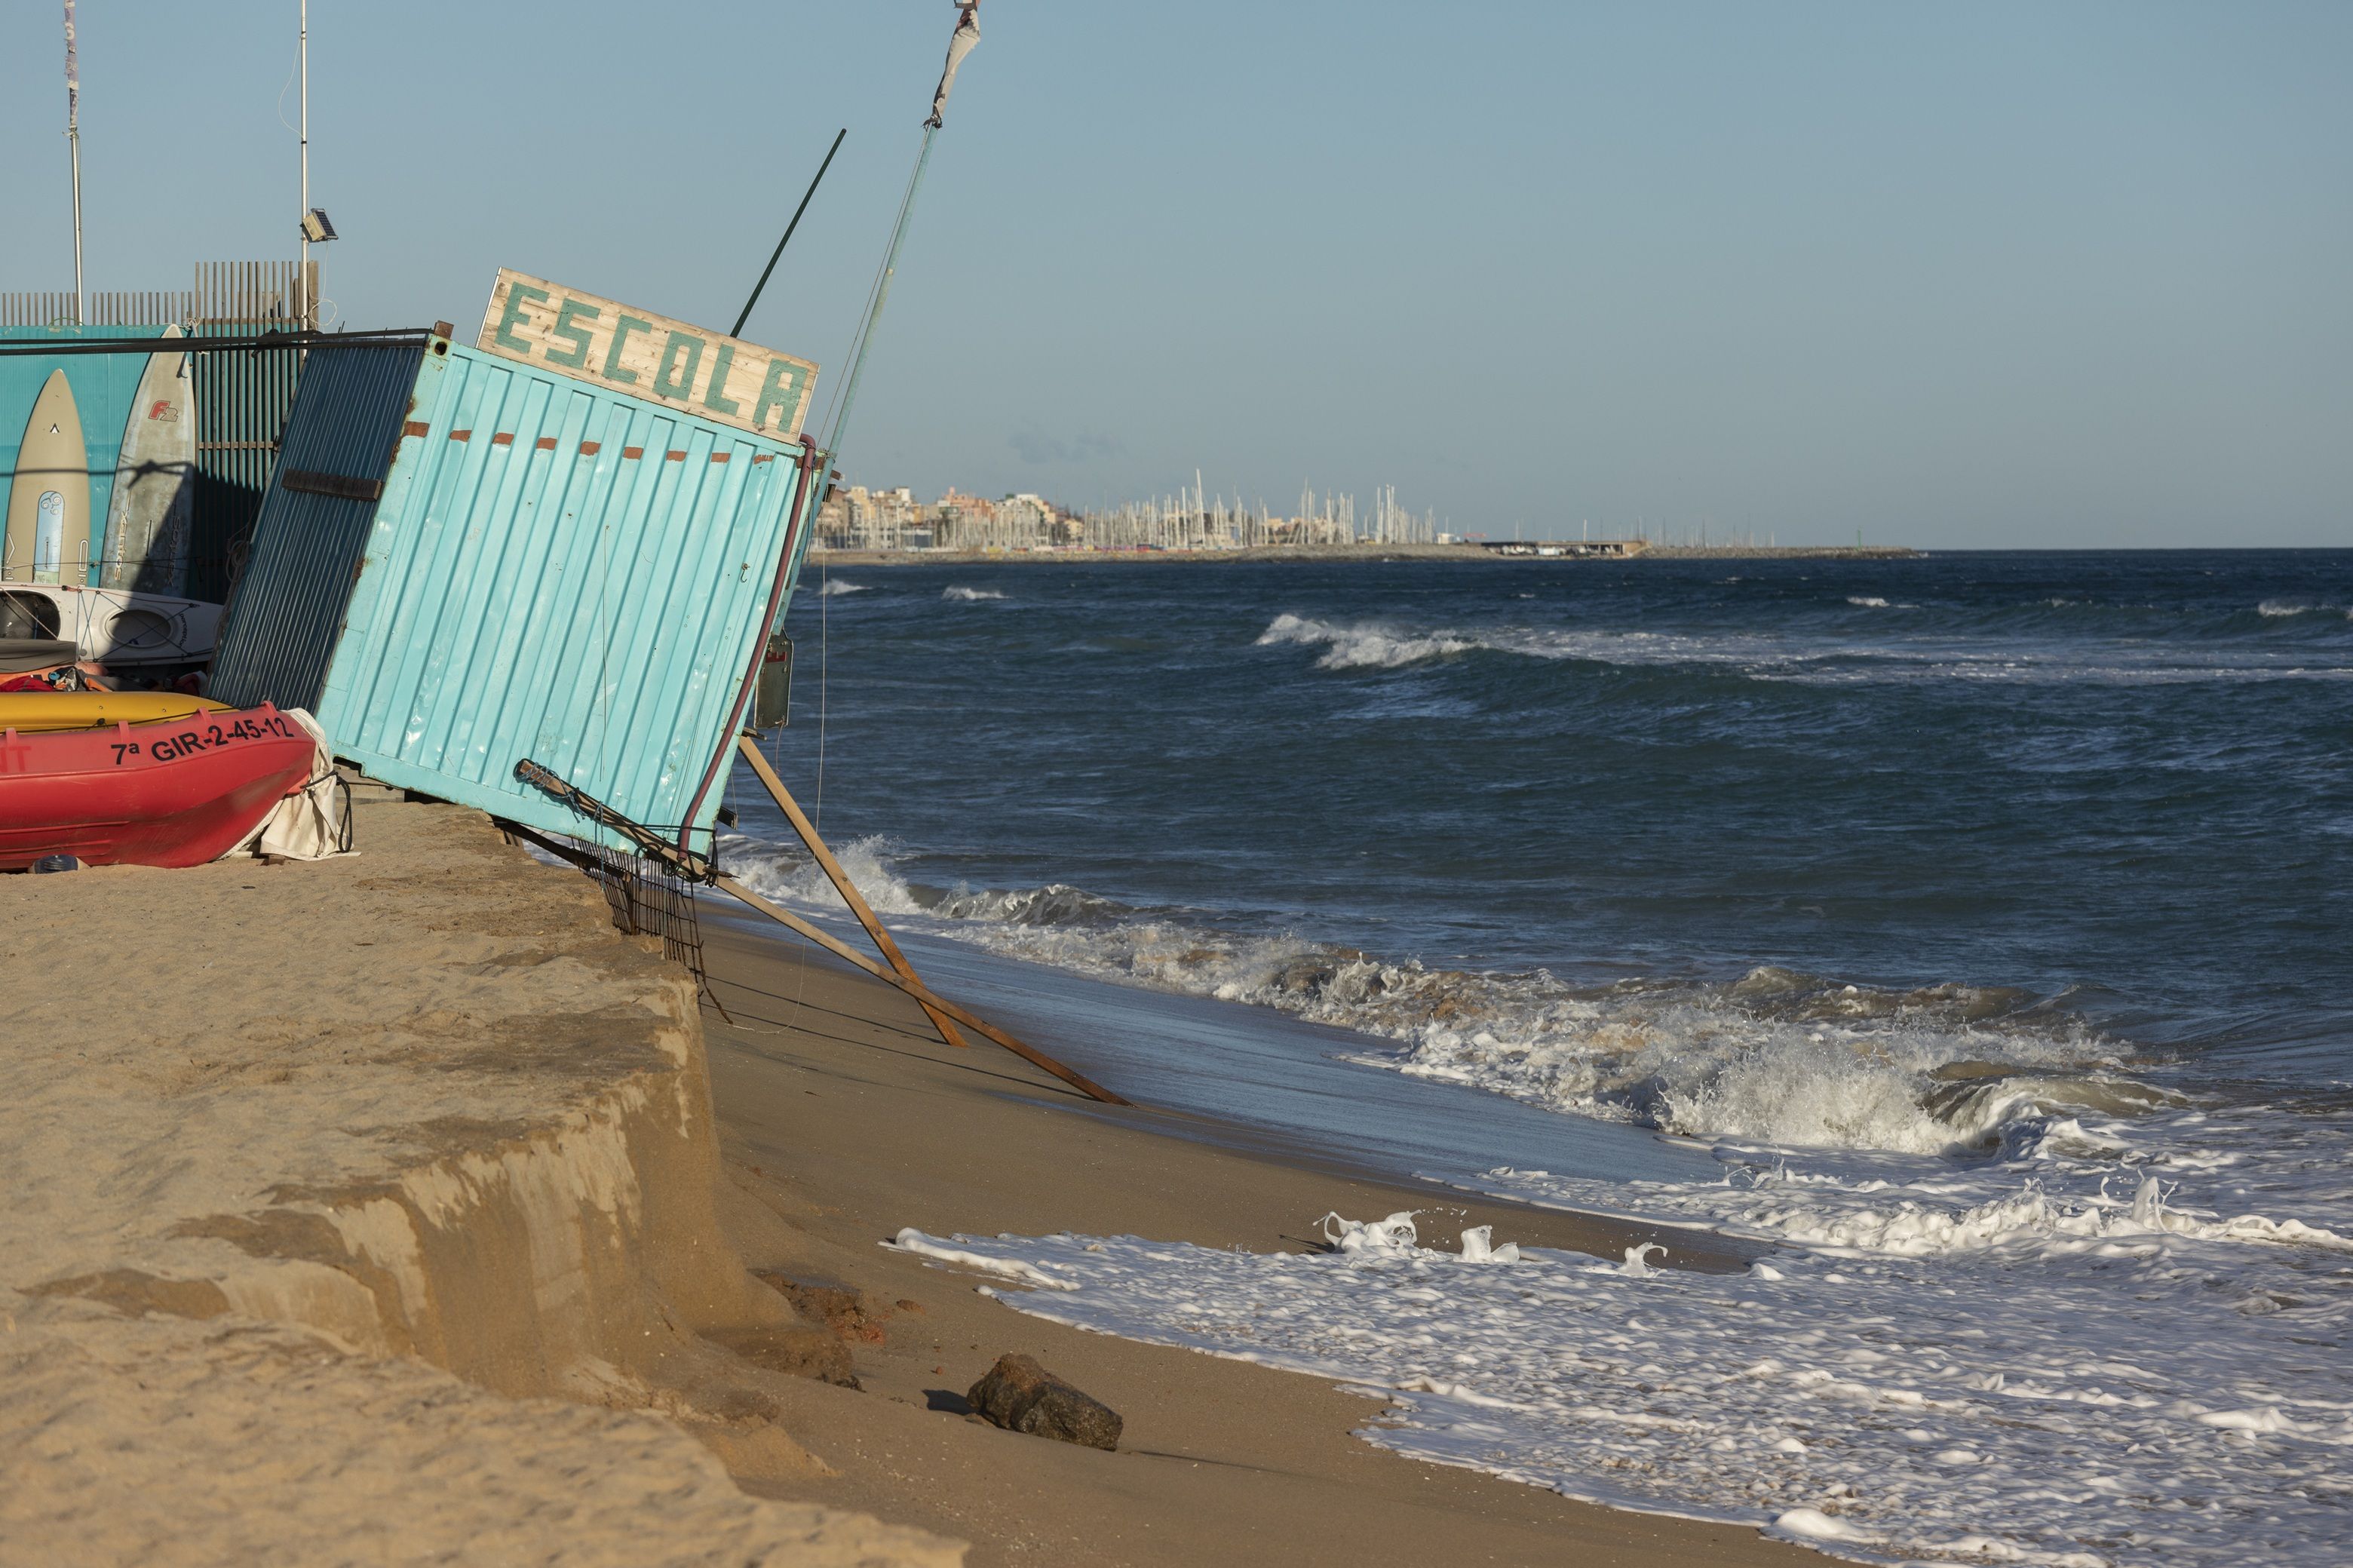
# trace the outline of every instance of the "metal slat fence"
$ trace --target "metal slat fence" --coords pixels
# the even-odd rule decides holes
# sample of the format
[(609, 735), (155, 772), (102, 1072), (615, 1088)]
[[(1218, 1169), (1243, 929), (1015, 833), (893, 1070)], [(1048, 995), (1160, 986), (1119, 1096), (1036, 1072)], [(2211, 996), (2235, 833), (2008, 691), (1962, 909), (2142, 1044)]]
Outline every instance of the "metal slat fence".
[[(226, 603), (244, 559), (292, 404), (301, 362), (301, 351), (289, 348), (195, 355), (196, 470), (186, 594), (195, 598)], [(246, 337), (269, 330), (303, 330), (315, 324), (317, 268), (294, 262), (199, 263), (191, 330), (198, 337)]]
[[(198, 296), (193, 291), (105, 291), (86, 293), (84, 325), (111, 327), (185, 325), (196, 312)], [(74, 294), (70, 291), (0, 291), (0, 327), (70, 327), (76, 324)]]

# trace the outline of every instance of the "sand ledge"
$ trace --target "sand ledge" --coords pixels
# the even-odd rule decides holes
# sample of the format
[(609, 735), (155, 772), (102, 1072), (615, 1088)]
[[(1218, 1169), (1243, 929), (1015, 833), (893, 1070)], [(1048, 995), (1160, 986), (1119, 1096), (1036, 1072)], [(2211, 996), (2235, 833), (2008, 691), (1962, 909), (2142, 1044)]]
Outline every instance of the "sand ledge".
[(720, 1468), (775, 1483), (821, 1469), (774, 1421), (789, 1379), (729, 1353), (707, 1335), (807, 1331), (782, 1300), (750, 1278), (717, 1227), (712, 1100), (691, 981), (639, 942), (614, 935), (594, 888), (510, 849), (476, 812), (373, 802), (359, 813), (360, 856), (314, 866), (218, 865), (179, 873), (122, 868), (0, 881), (0, 942), (13, 1005), (10, 1048), (0, 1060), (0, 1161), (13, 1190), (0, 1228), (0, 1534), (24, 1560), (304, 1561), (386, 1554), (428, 1561), (955, 1563), (960, 1547), (854, 1511), (744, 1496)]

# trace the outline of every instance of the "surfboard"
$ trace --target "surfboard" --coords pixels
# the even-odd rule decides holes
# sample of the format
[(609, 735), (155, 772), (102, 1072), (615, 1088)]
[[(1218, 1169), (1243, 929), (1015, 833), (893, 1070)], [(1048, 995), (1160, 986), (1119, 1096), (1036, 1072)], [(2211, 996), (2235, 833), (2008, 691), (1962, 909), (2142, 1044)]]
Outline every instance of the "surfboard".
[(53, 371), (34, 403), (11, 483), (4, 539), (0, 539), (0, 579), (54, 583), (64, 581), (63, 574), (88, 554), (90, 505), (88, 454), (78, 410), (63, 367)]
[[(187, 353), (163, 351), (150, 356), (125, 425), (106, 524), (100, 586), (177, 595), (185, 578), (187, 525), (194, 490), (195, 437)], [(183, 330), (176, 323), (164, 328), (164, 337), (181, 337)]]

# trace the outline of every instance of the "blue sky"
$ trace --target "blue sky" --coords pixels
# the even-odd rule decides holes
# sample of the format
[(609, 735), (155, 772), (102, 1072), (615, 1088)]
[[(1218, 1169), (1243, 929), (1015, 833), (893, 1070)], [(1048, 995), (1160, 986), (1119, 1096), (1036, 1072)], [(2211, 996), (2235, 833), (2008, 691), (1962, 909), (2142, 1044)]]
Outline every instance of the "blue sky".
[[(1680, 528), (1952, 545), (2353, 544), (2353, 5), (2326, 4), (1274, 4), (992, 0), (938, 150), (843, 458), (853, 479), (1095, 501), (1172, 489), (1200, 467), (1212, 489), (1287, 508), (1303, 483), (1398, 498), (1489, 532)], [(724, 329), (836, 127), (850, 137), (745, 335), (819, 360), (834, 381), (907, 172), (953, 12), (945, 1), (669, 4), (313, 0), (312, 191), (346, 237), (325, 250), (326, 291), (353, 326), (478, 321), (501, 264)], [(296, 206), (287, 83), (296, 5), (83, 0), (85, 245), (92, 288), (185, 287), (192, 261), (287, 255)], [(0, 289), (71, 284), (58, 7), (21, 3), (0, 16)]]

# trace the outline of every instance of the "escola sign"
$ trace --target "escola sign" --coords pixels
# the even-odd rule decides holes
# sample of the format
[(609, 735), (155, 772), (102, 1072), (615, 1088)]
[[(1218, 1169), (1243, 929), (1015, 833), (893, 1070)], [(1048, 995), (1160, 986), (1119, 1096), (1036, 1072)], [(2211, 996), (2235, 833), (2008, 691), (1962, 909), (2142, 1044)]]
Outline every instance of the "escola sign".
[(476, 347), (488, 353), (549, 368), (705, 419), (789, 442), (799, 437), (818, 368), (815, 363), (503, 268), (497, 277)]

